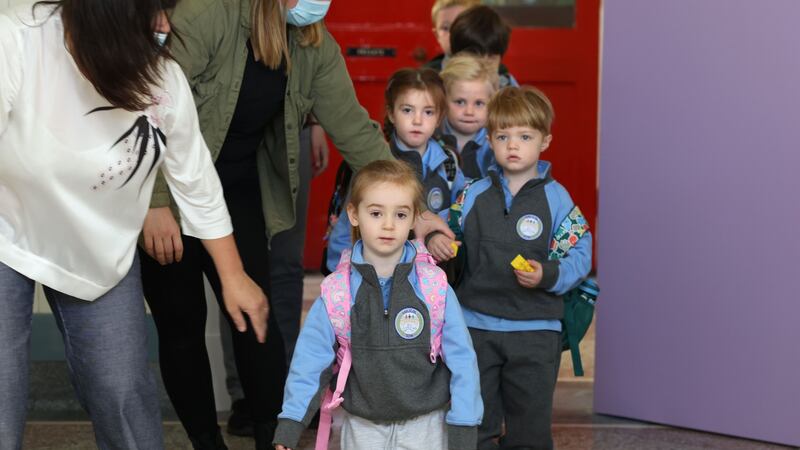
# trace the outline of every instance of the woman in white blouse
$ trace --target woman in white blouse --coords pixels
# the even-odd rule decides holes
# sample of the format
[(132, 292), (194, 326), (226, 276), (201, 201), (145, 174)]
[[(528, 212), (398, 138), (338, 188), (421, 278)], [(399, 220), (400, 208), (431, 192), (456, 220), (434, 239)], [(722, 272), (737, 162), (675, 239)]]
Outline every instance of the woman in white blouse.
[(222, 279), (225, 304), (240, 332), (246, 328), (245, 313), (263, 342), (268, 309), (263, 293), (242, 270), (219, 180), (198, 127), (196, 110), (186, 78), (163, 45), (170, 26), (163, 9), (174, 7), (175, 0), (65, 0), (25, 5), (0, 14), (0, 448), (21, 449), (28, 390), (28, 361), (34, 282), (41, 282), (63, 336), (70, 374), (79, 399), (93, 421), (99, 448), (163, 449), (160, 412), (156, 384), (147, 364), (145, 316), (135, 245), (149, 204), (157, 167), (161, 166), (180, 209), (183, 233), (202, 239)]

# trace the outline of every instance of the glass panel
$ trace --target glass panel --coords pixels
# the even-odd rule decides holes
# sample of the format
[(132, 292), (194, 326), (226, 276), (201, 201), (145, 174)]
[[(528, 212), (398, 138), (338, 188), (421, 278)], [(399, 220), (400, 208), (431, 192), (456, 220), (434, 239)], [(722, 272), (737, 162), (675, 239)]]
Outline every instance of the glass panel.
[(482, 0), (482, 4), (490, 6), (497, 11), (510, 26), (515, 27), (538, 28), (573, 28), (575, 24), (575, 0)]

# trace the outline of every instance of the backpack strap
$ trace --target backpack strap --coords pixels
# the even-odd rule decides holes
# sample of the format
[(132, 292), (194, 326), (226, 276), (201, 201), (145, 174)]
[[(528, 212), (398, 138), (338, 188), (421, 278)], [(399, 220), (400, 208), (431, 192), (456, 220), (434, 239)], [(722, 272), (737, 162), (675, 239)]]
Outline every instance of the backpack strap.
[(455, 152), (448, 147), (442, 146), (442, 148), (447, 158), (443, 163), (445, 171), (448, 188), (451, 189), (456, 178), (458, 171), (458, 158)]
[(461, 192), (457, 197), (456, 201), (450, 208), (448, 216), (448, 225), (455, 235), (457, 240), (463, 240), (463, 208), (469, 188), (476, 182), (480, 180), (475, 179), (467, 182)]
[(352, 362), (352, 358), (350, 342), (351, 331), (350, 316), (351, 303), (350, 282), (351, 263), (350, 265), (351, 249), (345, 249), (343, 252), (335, 272), (326, 277), (321, 284), (321, 296), (325, 305), (327, 313), (335, 334), (338, 347), (333, 372), (338, 374), (335, 391), (327, 389), (320, 408), (320, 419), (315, 448), (317, 450), (326, 450), (327, 448), (331, 429), (332, 411), (342, 403), (343, 399), (341, 395), (345, 388)]
[(421, 239), (412, 241), (416, 250), (415, 265), (419, 286), (425, 302), (428, 307), (431, 323), (431, 346), (430, 357), (431, 363), (435, 363), (437, 358), (442, 356), (441, 343), (448, 283), (445, 272), (436, 265), (433, 257), (428, 251)]
[(329, 202), (326, 231), (323, 240), (326, 241), (329, 239), (331, 232), (335, 225), (344, 208), (345, 201), (349, 192), (350, 182), (353, 173), (349, 165), (343, 160), (336, 172), (334, 189)]

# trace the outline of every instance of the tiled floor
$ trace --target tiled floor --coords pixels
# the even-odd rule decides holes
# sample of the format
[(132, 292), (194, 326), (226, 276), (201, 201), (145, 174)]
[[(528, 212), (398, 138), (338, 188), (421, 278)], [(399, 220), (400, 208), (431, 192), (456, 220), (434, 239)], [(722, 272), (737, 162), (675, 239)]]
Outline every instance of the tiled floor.
[[(592, 327), (581, 346), (586, 377), (578, 378), (572, 376), (571, 362), (565, 353), (555, 396), (553, 432), (557, 450), (702, 450), (710, 449), (739, 450), (780, 450), (788, 447), (645, 423), (592, 414), (594, 363), (594, 331)], [(62, 363), (37, 363), (34, 367), (35, 376), (32, 384), (30, 421), (26, 429), (24, 450), (83, 450), (96, 448), (91, 428), (73, 395)], [(191, 446), (165, 397), (163, 404), (165, 423), (165, 445), (168, 450), (191, 450)], [(311, 275), (306, 280), (304, 309), (306, 312), (318, 294), (320, 277)], [(250, 450), (255, 448), (251, 439), (225, 436), (230, 450)], [(297, 450), (310, 450), (314, 448), (314, 432), (307, 431)], [(335, 429), (330, 450), (339, 450)]]
[[(591, 414), (592, 382), (567, 380), (559, 382), (556, 394), (554, 424), (553, 429), (556, 448), (560, 450), (704, 450), (710, 449), (729, 450), (783, 450), (787, 447), (705, 433), (595, 415)], [(84, 421), (68, 422), (37, 421), (29, 423), (26, 432), (24, 449), (35, 450), (86, 450), (95, 448), (90, 424)], [(170, 450), (192, 450), (181, 426), (174, 422), (167, 422), (164, 427), (166, 448)], [(251, 439), (225, 436), (230, 450), (251, 450), (255, 447)], [(307, 430), (297, 450), (312, 450), (314, 446), (314, 433)], [(335, 433), (329, 450), (340, 450)]]

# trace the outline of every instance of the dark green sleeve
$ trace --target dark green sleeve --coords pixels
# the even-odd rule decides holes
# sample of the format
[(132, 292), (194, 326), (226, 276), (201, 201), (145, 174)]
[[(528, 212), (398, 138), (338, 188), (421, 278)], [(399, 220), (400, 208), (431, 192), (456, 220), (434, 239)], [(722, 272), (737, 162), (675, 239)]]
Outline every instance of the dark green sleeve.
[(356, 171), (373, 160), (393, 159), (378, 123), (370, 119), (368, 113), (358, 102), (353, 85), (346, 68), (345, 62), (338, 45), (330, 34), (325, 29), (321, 47), (317, 49), (304, 49), (300, 51), (319, 51), (318, 57), (314, 59), (315, 63), (311, 94), (314, 103), (312, 111), (348, 164)]

